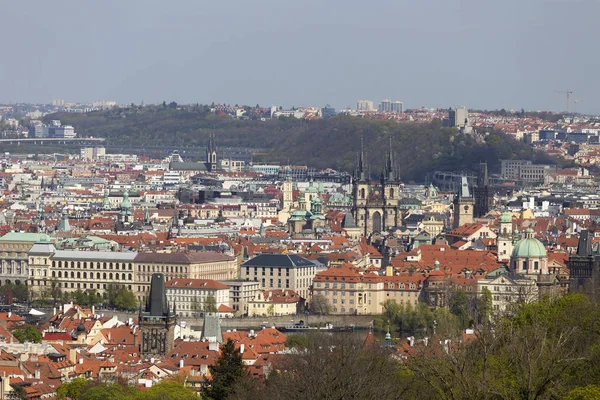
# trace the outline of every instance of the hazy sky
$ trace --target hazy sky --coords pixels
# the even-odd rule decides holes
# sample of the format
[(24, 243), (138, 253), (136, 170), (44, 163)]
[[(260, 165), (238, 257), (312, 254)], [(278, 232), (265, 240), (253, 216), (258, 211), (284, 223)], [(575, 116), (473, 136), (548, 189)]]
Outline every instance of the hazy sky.
[(48, 102), (55, 97), (71, 101), (114, 100), (120, 103), (192, 102), (297, 106), (331, 104), (337, 108), (354, 107), (358, 98), (379, 101), (386, 98), (404, 101), (406, 107), (447, 107), (461, 104), (473, 108), (540, 109), (565, 110), (565, 96), (555, 91), (569, 88), (576, 91), (572, 98), (582, 99), (577, 111), (597, 113), (600, 107), (600, 55), (597, 51), (599, 0), (409, 0), (318, 0), (256, 0), (252, 1), (158, 0), (47, 1), (1, 0), (0, 102)]

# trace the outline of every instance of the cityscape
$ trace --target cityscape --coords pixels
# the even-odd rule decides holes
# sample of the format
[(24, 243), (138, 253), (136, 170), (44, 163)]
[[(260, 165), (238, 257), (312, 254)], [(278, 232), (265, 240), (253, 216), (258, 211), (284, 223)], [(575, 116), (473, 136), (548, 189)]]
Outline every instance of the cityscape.
[(35, 1), (4, 4), (0, 69), (0, 400), (269, 400), (372, 399), (461, 400), (600, 400), (600, 121), (594, 27), (600, 6), (596, 1), (472, 2), (318, 2), (119, 2)]

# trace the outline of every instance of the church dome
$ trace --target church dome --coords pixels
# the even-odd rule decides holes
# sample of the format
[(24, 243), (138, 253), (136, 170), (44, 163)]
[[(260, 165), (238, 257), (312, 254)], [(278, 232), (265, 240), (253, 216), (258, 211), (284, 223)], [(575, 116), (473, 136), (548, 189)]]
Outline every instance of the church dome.
[(534, 232), (530, 227), (525, 231), (526, 237), (516, 243), (512, 253), (512, 257), (521, 258), (542, 258), (547, 257), (547, 253), (545, 248), (543, 244), (533, 236)]
[(499, 222), (502, 223), (511, 223), (512, 221), (512, 216), (506, 211), (502, 213), (499, 219)]

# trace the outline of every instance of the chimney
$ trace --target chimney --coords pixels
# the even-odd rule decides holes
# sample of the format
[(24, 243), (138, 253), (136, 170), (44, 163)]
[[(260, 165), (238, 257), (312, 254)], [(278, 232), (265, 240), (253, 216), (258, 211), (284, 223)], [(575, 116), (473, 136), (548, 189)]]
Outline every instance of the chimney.
[(254, 336), (255, 332), (254, 330), (250, 330), (249, 337), (250, 337)]
[(135, 333), (135, 329), (134, 328), (133, 339), (133, 344), (136, 348), (138, 344), (137, 342), (138, 340), (138, 335), (139, 334)]
[(12, 314), (13, 313), (9, 311), (7, 317), (8, 315), (9, 320), (11, 318)]
[(245, 345), (242, 343), (240, 346), (240, 353), (243, 354), (245, 349)]
[(217, 340), (210, 340), (209, 343), (209, 351), (217, 351), (219, 350), (218, 346), (218, 342), (215, 341)]
[(79, 358), (79, 362), (78, 362), (80, 365), (83, 364), (83, 358)]
[(35, 370), (35, 379), (38, 379), (39, 381), (40, 377), (40, 370), (41, 369), (37, 368)]
[(155, 363), (155, 359), (153, 356), (150, 360), (150, 363), (153, 364)]
[(53, 315), (56, 315), (56, 307), (53, 307)]
[(184, 368), (184, 361), (182, 358), (179, 363), (179, 367), (180, 369)]
[(95, 305), (92, 305), (92, 317), (95, 316)]

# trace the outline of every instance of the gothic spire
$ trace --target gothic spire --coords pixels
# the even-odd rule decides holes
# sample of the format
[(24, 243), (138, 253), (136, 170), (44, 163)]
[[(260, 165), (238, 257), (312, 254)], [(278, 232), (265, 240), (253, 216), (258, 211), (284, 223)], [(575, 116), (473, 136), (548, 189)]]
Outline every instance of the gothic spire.
[(367, 159), (367, 155), (364, 149), (363, 137), (361, 135), (361, 148), (358, 159), (357, 167), (355, 173), (355, 180), (360, 181), (368, 181), (369, 176), (368, 169)]

